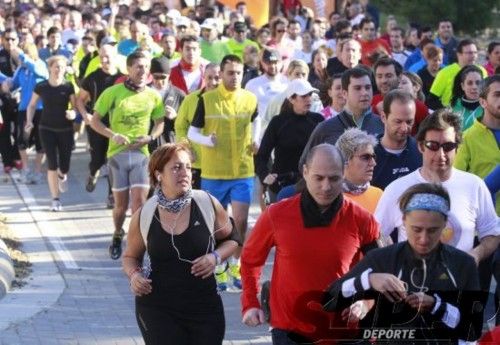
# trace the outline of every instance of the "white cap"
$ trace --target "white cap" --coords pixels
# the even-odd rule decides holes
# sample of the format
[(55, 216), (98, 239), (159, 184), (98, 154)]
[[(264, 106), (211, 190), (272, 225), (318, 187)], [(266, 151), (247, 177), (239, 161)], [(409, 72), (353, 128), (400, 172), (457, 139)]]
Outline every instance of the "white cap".
[(170, 9), (166, 14), (166, 16), (171, 18), (174, 19), (181, 17), (181, 13), (176, 9)]
[(218, 30), (218, 26), (217, 21), (215, 18), (208, 18), (204, 20), (200, 27), (202, 28), (214, 30)]
[(287, 87), (286, 92), (286, 97), (289, 98), (294, 95), (297, 94), (295, 95), (303, 96), (312, 92), (319, 92), (319, 90), (315, 88), (312, 87), (310, 83), (306, 80), (302, 79), (295, 79), (290, 82)]
[(182, 26), (189, 27), (191, 23), (191, 20), (188, 18), (184, 16), (181, 16), (175, 19), (175, 26)]

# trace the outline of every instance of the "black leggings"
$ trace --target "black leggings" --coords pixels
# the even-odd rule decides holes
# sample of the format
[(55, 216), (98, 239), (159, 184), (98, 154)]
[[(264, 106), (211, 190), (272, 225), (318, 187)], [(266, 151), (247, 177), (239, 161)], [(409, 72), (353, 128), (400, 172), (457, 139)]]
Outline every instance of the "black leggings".
[(90, 150), (90, 158), (89, 167), (90, 173), (93, 177), (97, 172), (106, 162), (106, 156), (108, 148), (109, 139), (105, 137), (98, 133), (89, 126), (86, 126), (87, 133)]
[(225, 330), (225, 322), (224, 313), (216, 310), (212, 313), (207, 315), (204, 320), (200, 320), (198, 315), (193, 319), (189, 319), (182, 314), (176, 315), (164, 310), (157, 306), (151, 307), (146, 306), (136, 303), (136, 318), (144, 340), (146, 345), (221, 345), (223, 341)]
[(74, 143), (73, 131), (72, 129), (65, 131), (55, 131), (43, 128), (39, 128), (39, 134), (41, 143), (47, 158), (48, 170), (55, 170), (59, 169), (62, 174), (66, 174), (69, 170), (72, 151)]

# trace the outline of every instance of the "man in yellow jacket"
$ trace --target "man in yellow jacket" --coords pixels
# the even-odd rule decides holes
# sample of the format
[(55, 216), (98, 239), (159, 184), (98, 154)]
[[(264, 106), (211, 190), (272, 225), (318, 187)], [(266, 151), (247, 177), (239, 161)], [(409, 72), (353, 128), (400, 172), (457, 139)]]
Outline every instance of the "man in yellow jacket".
[[(201, 178), (201, 188), (207, 191), (216, 197), (225, 208), (231, 202), (232, 214), (237, 228), (245, 239), (249, 208), (253, 192), (254, 170), (253, 155), (257, 146), (255, 141), (259, 136), (259, 122), (257, 108), (257, 99), (255, 95), (241, 87), (243, 72), (243, 62), (237, 55), (226, 55), (221, 62), (221, 73), (222, 83), (215, 89), (204, 93), (200, 98), (194, 118), (188, 133), (188, 138), (192, 141), (201, 145)], [(231, 258), (229, 264), (229, 272), (232, 278), (234, 288), (241, 289), (238, 258)]]

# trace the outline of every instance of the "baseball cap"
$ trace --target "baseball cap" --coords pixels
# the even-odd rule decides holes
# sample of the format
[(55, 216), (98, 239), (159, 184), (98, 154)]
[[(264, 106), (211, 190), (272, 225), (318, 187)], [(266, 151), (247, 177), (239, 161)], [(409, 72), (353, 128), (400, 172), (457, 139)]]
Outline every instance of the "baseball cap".
[(101, 47), (107, 44), (108, 45), (116, 45), (117, 43), (116, 39), (112, 36), (106, 36), (101, 40), (100, 44), (100, 48)]
[(177, 19), (177, 18), (181, 17), (181, 13), (176, 9), (170, 9), (166, 14), (166, 16), (173, 19)]
[(163, 56), (161, 57), (153, 58), (151, 61), (150, 72), (151, 74), (156, 73), (166, 74), (170, 74), (170, 64), (168, 58), (167, 58)]
[(273, 49), (264, 49), (262, 53), (262, 60), (265, 62), (273, 62), (280, 61), (281, 59), (281, 57), (278, 51)]
[(177, 27), (182, 26), (189, 27), (191, 23), (190, 19), (184, 16), (181, 16), (175, 19), (175, 24)]
[(290, 82), (287, 87), (286, 92), (286, 97), (289, 98), (295, 95), (303, 96), (308, 94), (312, 92), (319, 92), (319, 90), (311, 86), (311, 85), (307, 80), (301, 79), (295, 79)]
[(247, 30), (247, 26), (246, 23), (242, 22), (235, 22), (234, 25), (234, 31), (238, 32), (242, 32)]
[(203, 23), (199, 26), (203, 29), (207, 29), (216, 30), (218, 29), (218, 26), (216, 20), (213, 18), (208, 18), (203, 21)]

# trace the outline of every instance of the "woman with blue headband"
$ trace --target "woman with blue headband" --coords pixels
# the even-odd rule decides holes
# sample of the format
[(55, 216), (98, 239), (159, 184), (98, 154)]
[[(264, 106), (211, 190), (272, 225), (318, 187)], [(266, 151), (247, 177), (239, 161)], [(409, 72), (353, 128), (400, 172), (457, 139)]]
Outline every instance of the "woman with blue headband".
[[(399, 199), (399, 206), (403, 214), (403, 220), (407, 234), (407, 240), (393, 245), (368, 252), (367, 256), (348, 273), (329, 287), (325, 297), (324, 309), (330, 311), (343, 311), (342, 316), (348, 323), (359, 321), (359, 339), (373, 344), (373, 338), (377, 338), (376, 343), (407, 344), (458, 344), (458, 340), (475, 341), (481, 336), (483, 306), (481, 302), (478, 274), (474, 259), (464, 252), (440, 242), (441, 234), (445, 228), (450, 206), (450, 199), (447, 191), (441, 185), (422, 183), (413, 186), (406, 190)], [(374, 306), (368, 311), (363, 300), (373, 300)]]

